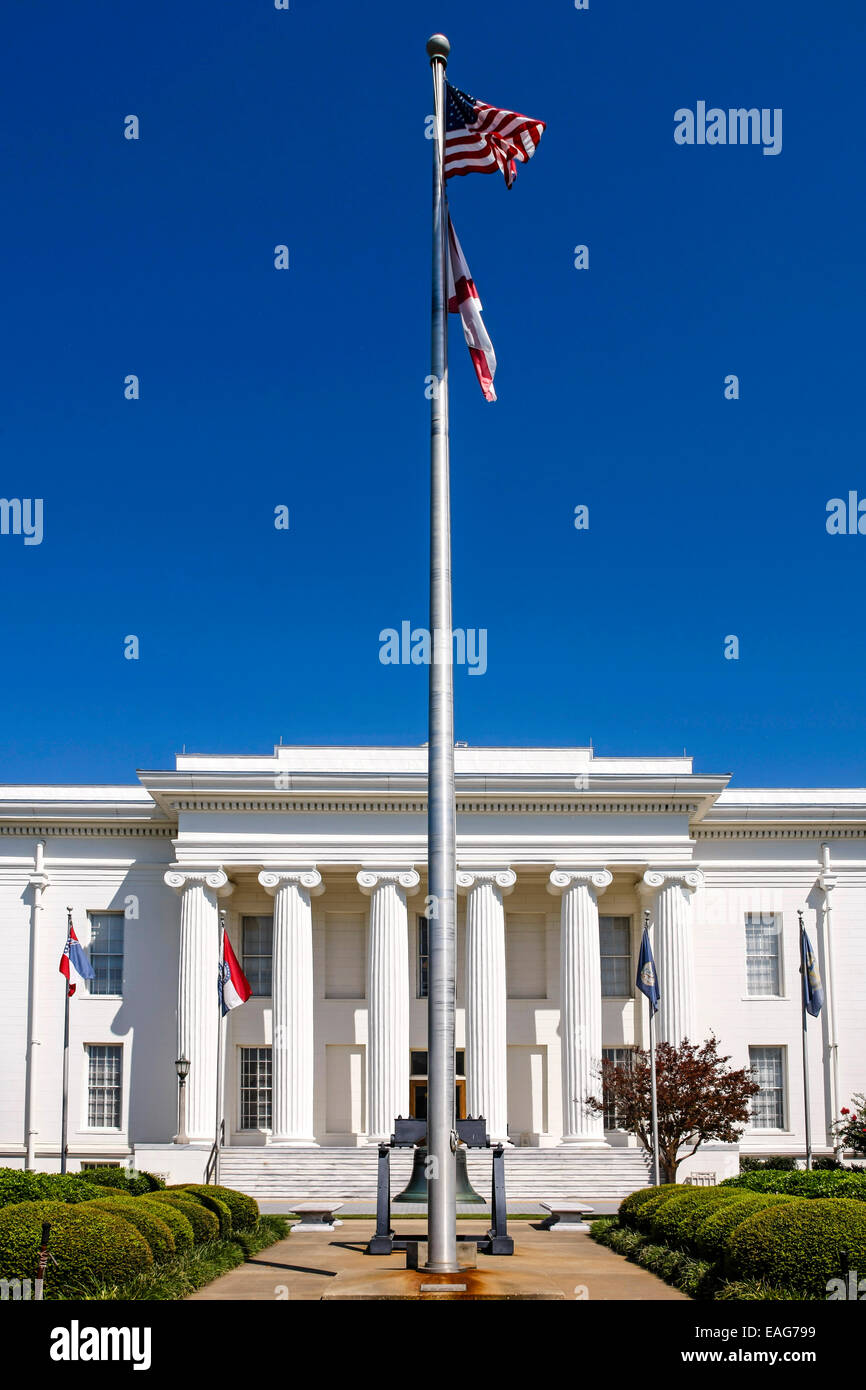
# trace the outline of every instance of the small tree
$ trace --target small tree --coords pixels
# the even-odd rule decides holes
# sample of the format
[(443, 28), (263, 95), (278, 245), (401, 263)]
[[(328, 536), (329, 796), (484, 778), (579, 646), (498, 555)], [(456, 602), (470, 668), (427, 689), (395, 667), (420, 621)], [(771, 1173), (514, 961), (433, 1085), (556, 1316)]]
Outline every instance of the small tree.
[[(695, 1153), (700, 1145), (708, 1141), (735, 1142), (749, 1119), (749, 1101), (760, 1089), (748, 1068), (730, 1069), (728, 1056), (719, 1056), (716, 1038), (711, 1037), (699, 1046), (685, 1039), (677, 1046), (665, 1042), (656, 1046), (657, 1097), (660, 1175), (662, 1182), (675, 1182), (679, 1162)], [(637, 1136), (645, 1150), (652, 1156), (651, 1078), (650, 1053), (636, 1050), (629, 1066), (603, 1060), (600, 1070), (604, 1098), (588, 1097), (585, 1106), (595, 1112), (613, 1108), (625, 1130)]]

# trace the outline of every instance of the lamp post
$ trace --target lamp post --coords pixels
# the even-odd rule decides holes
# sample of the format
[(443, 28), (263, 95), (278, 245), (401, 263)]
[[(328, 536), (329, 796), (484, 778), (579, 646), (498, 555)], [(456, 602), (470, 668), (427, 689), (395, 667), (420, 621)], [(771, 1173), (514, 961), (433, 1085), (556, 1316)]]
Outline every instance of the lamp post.
[(178, 1130), (175, 1141), (179, 1144), (185, 1144), (189, 1142), (186, 1132), (186, 1109), (185, 1086), (190, 1067), (190, 1060), (183, 1055), (174, 1062), (179, 1084), (178, 1107)]

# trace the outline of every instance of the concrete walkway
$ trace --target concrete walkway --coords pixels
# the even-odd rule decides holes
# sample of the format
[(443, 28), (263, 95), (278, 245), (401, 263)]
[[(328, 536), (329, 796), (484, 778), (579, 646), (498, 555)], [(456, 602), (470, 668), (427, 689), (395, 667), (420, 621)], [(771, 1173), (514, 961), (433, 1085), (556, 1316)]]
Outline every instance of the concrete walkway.
[[(191, 1296), (191, 1300), (319, 1300), (337, 1274), (358, 1277), (388, 1270), (405, 1269), (405, 1253), (375, 1257), (364, 1255), (364, 1247), (374, 1229), (374, 1222), (355, 1220), (346, 1222), (332, 1234), (302, 1233), (280, 1241)], [(685, 1295), (644, 1270), (596, 1243), (586, 1234), (540, 1230), (526, 1221), (514, 1224), (510, 1231), (515, 1241), (514, 1257), (478, 1256), (478, 1270), (525, 1276), (527, 1281), (552, 1287), (556, 1297), (594, 1301), (688, 1301)], [(399, 1235), (426, 1235), (425, 1224), (402, 1220), (394, 1225)], [(461, 1222), (459, 1231), (469, 1226)]]

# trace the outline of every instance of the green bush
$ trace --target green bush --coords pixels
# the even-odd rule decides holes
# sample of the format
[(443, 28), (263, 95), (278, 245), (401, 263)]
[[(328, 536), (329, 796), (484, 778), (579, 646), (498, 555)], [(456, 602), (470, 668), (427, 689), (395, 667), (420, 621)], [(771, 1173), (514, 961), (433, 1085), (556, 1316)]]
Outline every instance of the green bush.
[(866, 1270), (866, 1208), (858, 1201), (844, 1198), (816, 1199), (771, 1207), (744, 1220), (731, 1234), (725, 1256), (725, 1275), (732, 1280), (763, 1280), (785, 1288), (802, 1290), (808, 1295), (823, 1295), (830, 1279), (845, 1276), (849, 1269)]
[(748, 1156), (740, 1156), (740, 1173), (744, 1174), (748, 1172), (772, 1170), (777, 1171), (794, 1171), (796, 1167), (796, 1159), (793, 1155), (771, 1156), (766, 1157)]
[(800, 1171), (792, 1172), (773, 1170), (744, 1173), (737, 1177), (725, 1180), (721, 1186), (725, 1188), (740, 1188), (750, 1191), (783, 1193), (806, 1198), (820, 1198), (843, 1197), (866, 1201), (866, 1174), (838, 1170)]
[(181, 1189), (200, 1195), (212, 1195), (227, 1205), (230, 1211), (233, 1232), (254, 1229), (259, 1219), (259, 1208), (255, 1199), (242, 1192), (216, 1184), (210, 1185), (187, 1184)]
[(621, 1222), (626, 1225), (635, 1226), (639, 1215), (645, 1205), (650, 1202), (655, 1202), (678, 1191), (683, 1190), (680, 1184), (663, 1184), (637, 1190), (624, 1200), (619, 1207), (618, 1215)]
[(191, 1197), (185, 1199), (178, 1194), (171, 1192), (154, 1193), (147, 1199), (149, 1202), (172, 1205), (186, 1217), (192, 1227), (195, 1245), (219, 1239), (219, 1221), (217, 1215)]
[(73, 1202), (89, 1200), (99, 1195), (99, 1189), (78, 1174), (56, 1174), (4, 1168), (0, 1170), (0, 1208), (13, 1204), (27, 1201), (50, 1200)]
[(0, 1277), (25, 1279), (36, 1277), (43, 1221), (50, 1221), (49, 1248), (51, 1256), (46, 1273), (46, 1293), (50, 1297), (82, 1279), (122, 1280), (147, 1271), (153, 1267), (153, 1258), (146, 1240), (129, 1222), (113, 1214), (62, 1202), (43, 1200), (9, 1204), (0, 1211)]
[(693, 1187), (669, 1196), (647, 1214), (648, 1203), (643, 1208), (638, 1222), (652, 1240), (680, 1249), (691, 1249), (697, 1230), (709, 1213), (736, 1200), (736, 1194), (716, 1187)]
[(131, 1223), (145, 1239), (156, 1263), (161, 1263), (173, 1257), (176, 1251), (175, 1241), (168, 1225), (162, 1218), (155, 1206), (149, 1208), (124, 1193), (119, 1197), (106, 1196), (87, 1203), (78, 1204), (82, 1210), (106, 1211)]
[(744, 1191), (707, 1213), (702, 1213), (702, 1218), (691, 1234), (691, 1244), (697, 1255), (706, 1260), (717, 1260), (722, 1258), (730, 1236), (737, 1226), (748, 1217), (769, 1207), (794, 1201), (793, 1197), (782, 1194), (763, 1194)]
[(226, 1203), (214, 1195), (210, 1187), (193, 1185), (167, 1189), (171, 1194), (188, 1201), (195, 1202), (216, 1216), (218, 1223), (220, 1239), (229, 1240), (232, 1234), (232, 1218), (230, 1209)]
[(164, 1180), (146, 1172), (107, 1167), (85, 1171), (88, 1181), (101, 1186), (106, 1186), (118, 1189), (129, 1195), (135, 1196), (144, 1195), (153, 1191), (164, 1190), (165, 1186)]
[(174, 1204), (163, 1202), (152, 1202), (148, 1195), (136, 1199), (136, 1204), (153, 1213), (167, 1225), (173, 1237), (177, 1254), (182, 1255), (191, 1251), (195, 1243), (192, 1224)]

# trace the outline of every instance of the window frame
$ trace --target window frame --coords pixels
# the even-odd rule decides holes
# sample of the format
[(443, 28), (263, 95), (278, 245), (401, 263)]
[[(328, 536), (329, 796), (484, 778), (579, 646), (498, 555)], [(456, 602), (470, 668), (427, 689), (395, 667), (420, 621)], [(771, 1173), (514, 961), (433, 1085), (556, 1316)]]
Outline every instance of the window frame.
[[(251, 987), (251, 998), (268, 999), (273, 998), (273, 914), (261, 913), (250, 913), (240, 915), (240, 949), (241, 968)], [(270, 938), (271, 946), (270, 952), (248, 952), (246, 948), (246, 934), (248, 926), (256, 923), (258, 930), (266, 920), (272, 925)], [(251, 975), (251, 971), (247, 968), (250, 961), (270, 961), (269, 974), (270, 987), (266, 992), (257, 988)], [(258, 978), (258, 971), (253, 972)]]
[[(613, 1053), (627, 1053), (631, 1061), (629, 1065), (633, 1066), (636, 1049), (635, 1045), (622, 1044), (602, 1045), (602, 1061), (608, 1060), (617, 1065), (622, 1065), (621, 1059), (607, 1055)], [(605, 1131), (621, 1133), (631, 1133), (620, 1124), (608, 1124), (608, 1116), (616, 1117), (615, 1113), (611, 1110), (605, 1097), (603, 1088), (602, 1102), (604, 1107), (603, 1112), (603, 1127)]]
[[(630, 1000), (635, 998), (634, 969), (634, 917), (628, 914), (599, 914), (598, 920), (599, 940), (599, 952), (602, 1000)], [(603, 937), (601, 924), (606, 921), (626, 924), (628, 944), (628, 955), (607, 953), (602, 951)], [(628, 988), (626, 993), (606, 993), (604, 987), (604, 971), (603, 964), (605, 960), (627, 961), (626, 974)]]
[[(115, 1042), (84, 1042), (85, 1069), (85, 1084), (83, 1090), (84, 1112), (81, 1129), (89, 1133), (119, 1134), (125, 1131), (124, 1118), (125, 1088), (124, 1081), (124, 1044)], [(101, 1086), (103, 1096), (109, 1089), (116, 1090), (117, 1096), (116, 1112), (118, 1119), (118, 1124), (94, 1124), (90, 1122), (91, 1108), (91, 1093), (96, 1089), (98, 1084), (91, 1081), (91, 1070), (94, 1059), (93, 1051), (98, 1048), (118, 1053), (118, 1067), (116, 1087)]]
[(429, 999), (429, 918), (419, 913), (416, 917), (416, 999)]
[[(743, 918), (745, 981), (744, 1000), (777, 1000), (786, 998), (785, 986), (784, 937), (784, 917), (782, 911), (746, 911)], [(759, 955), (750, 955), (749, 946), (749, 926), (754, 924), (749, 919), (756, 918), (773, 918), (778, 930), (774, 933), (777, 944), (775, 959), (776, 965), (777, 991), (770, 993), (751, 992), (749, 970), (750, 960), (760, 960), (769, 958), (766, 953)]]
[[(268, 1044), (238, 1044), (237, 1082), (238, 1086), (237, 1107), (237, 1133), (250, 1134), (268, 1134), (272, 1133), (273, 1111), (273, 1046)], [(270, 1084), (264, 1087), (259, 1083), (255, 1088), (245, 1085), (245, 1055), (253, 1052), (267, 1054), (270, 1080)], [(266, 1108), (271, 1122), (263, 1126), (260, 1122), (249, 1125), (244, 1125), (244, 1101), (245, 1093), (254, 1091), (259, 1098), (256, 1102), (257, 1120), (259, 1120), (262, 1102), (260, 1098), (263, 1093), (270, 1093), (270, 1100)], [(257, 1066), (261, 1065), (262, 1060), (259, 1056), (256, 1061)]]
[(760, 1091), (750, 1099), (749, 1130), (757, 1134), (780, 1134), (789, 1132), (789, 1088), (787, 1046), (783, 1044), (748, 1044), (749, 1069), (754, 1075), (754, 1079), (758, 1081), (753, 1056), (754, 1052), (775, 1052), (779, 1054), (780, 1077), (779, 1091), (781, 1103), (781, 1125), (755, 1125), (753, 1106), (764, 1092)]
[(89, 939), (87, 947), (87, 956), (94, 969), (94, 948), (95, 928), (98, 924), (96, 918), (114, 918), (119, 920), (121, 931), (121, 951), (96, 952), (97, 958), (120, 956), (120, 991), (97, 991), (93, 989), (94, 980), (85, 980), (85, 988), (82, 992), (83, 997), (102, 999), (122, 999), (124, 995), (126, 957), (125, 924), (126, 918), (123, 910), (103, 909), (88, 909), (86, 914), (89, 928)]

